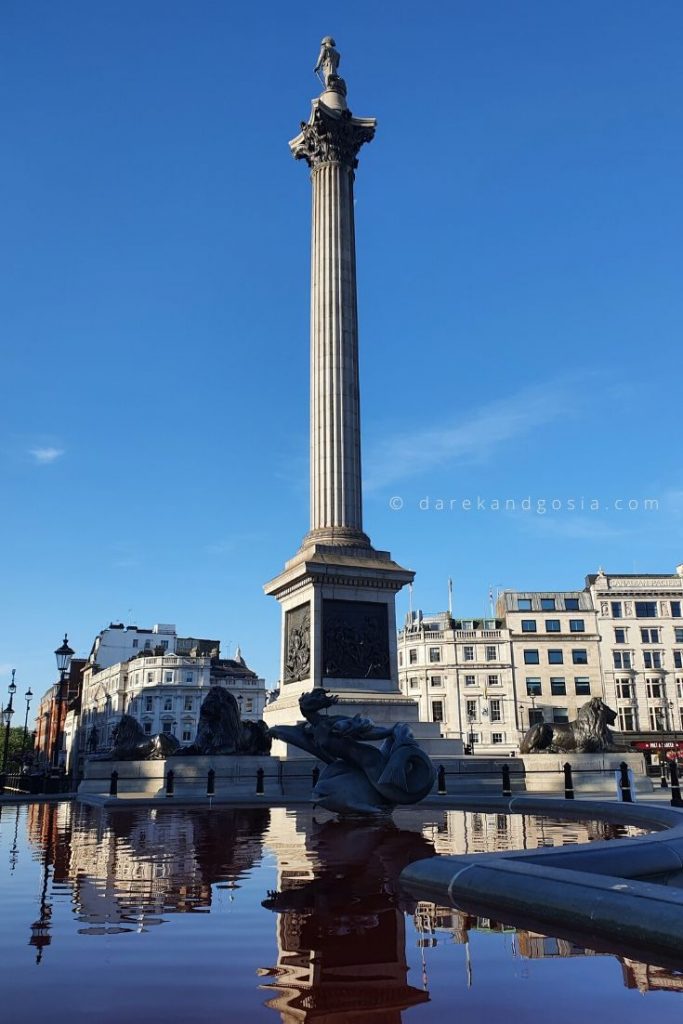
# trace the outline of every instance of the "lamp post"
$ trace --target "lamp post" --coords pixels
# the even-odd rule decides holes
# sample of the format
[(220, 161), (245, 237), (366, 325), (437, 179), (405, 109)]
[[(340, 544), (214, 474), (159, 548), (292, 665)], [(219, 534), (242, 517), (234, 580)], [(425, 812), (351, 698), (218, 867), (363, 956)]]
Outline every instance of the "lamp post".
[(670, 720), (671, 730), (673, 734), (674, 748), (674, 759), (677, 766), (678, 764), (677, 728), (675, 722), (675, 706), (673, 701), (669, 700), (668, 705), (670, 716)]
[(61, 734), (61, 708), (63, 697), (63, 686), (66, 675), (69, 669), (74, 652), (69, 646), (66, 633), (63, 642), (61, 646), (54, 651), (60, 677), (56, 700), (56, 716), (55, 731), (51, 761), (53, 768), (59, 768), (58, 762)]
[(13, 705), (13, 698), (16, 691), (15, 676), (15, 669), (12, 669), (11, 680), (9, 687), (9, 702), (3, 713), (3, 719), (5, 726), (5, 732), (3, 753), (2, 766), (2, 788), (4, 791), (4, 783), (7, 765), (9, 746), (10, 729), (12, 716), (14, 712)]
[(474, 755), (474, 743), (475, 743), (473, 726), (476, 719), (475, 712), (471, 711), (467, 715), (470, 728), (469, 739), (469, 744), (470, 754)]
[(27, 729), (29, 709), (33, 694), (30, 688), (25, 692), (26, 709), (21, 751), (21, 763), (23, 767), (25, 751), (28, 735), (28, 729)]

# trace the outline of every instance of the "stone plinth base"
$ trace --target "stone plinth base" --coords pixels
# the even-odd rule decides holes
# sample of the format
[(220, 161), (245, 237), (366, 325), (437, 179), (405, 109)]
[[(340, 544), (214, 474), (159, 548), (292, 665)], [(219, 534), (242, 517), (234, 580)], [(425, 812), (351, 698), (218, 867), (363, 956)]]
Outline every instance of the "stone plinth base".
[[(399, 723), (407, 724), (421, 747), (432, 759), (457, 757), (463, 754), (463, 742), (459, 739), (449, 739), (442, 736), (438, 723), (420, 721), (418, 717), (418, 705), (414, 700), (400, 693), (382, 693), (365, 690), (339, 690), (339, 702), (329, 709), (329, 714), (348, 716), (358, 715), (369, 718), (378, 725), (389, 726)], [(266, 706), (263, 717), (269, 727), (295, 724), (303, 721), (299, 707), (298, 695), (285, 693), (278, 700)], [(272, 756), (298, 759), (310, 757), (307, 753), (275, 739), (272, 746)]]
[(188, 798), (200, 800), (206, 797), (209, 769), (215, 771), (214, 794), (217, 799), (239, 802), (256, 797), (257, 770), (262, 767), (264, 774), (264, 790), (273, 793), (279, 786), (279, 760), (268, 756), (198, 756), (194, 757), (176, 757), (165, 760), (139, 761), (95, 761), (86, 763), (84, 778), (78, 789), (78, 798), (92, 796), (108, 796), (110, 791), (111, 773), (117, 771), (118, 799), (129, 797), (156, 799), (165, 797), (167, 773), (172, 769), (174, 774), (174, 796), (167, 799)]
[(549, 754), (541, 753), (520, 755), (519, 759), (524, 763), (526, 792), (564, 793), (564, 764), (569, 763), (572, 768), (573, 787), (576, 793), (601, 793), (617, 799), (617, 785), (613, 774), (619, 770), (620, 762), (625, 761), (633, 773), (636, 793), (647, 794), (652, 792), (653, 786), (646, 774), (645, 761), (641, 754), (616, 751), (602, 754), (589, 754), (585, 753)]

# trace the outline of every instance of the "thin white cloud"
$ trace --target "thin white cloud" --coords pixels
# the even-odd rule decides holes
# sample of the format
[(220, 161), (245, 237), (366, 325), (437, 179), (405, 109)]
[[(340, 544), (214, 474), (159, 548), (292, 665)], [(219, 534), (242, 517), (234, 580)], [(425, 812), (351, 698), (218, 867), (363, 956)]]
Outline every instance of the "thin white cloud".
[(43, 465), (52, 463), (65, 454), (64, 449), (49, 446), (30, 449), (29, 453), (34, 459), (37, 464)]
[(374, 490), (445, 464), (466, 461), (480, 461), (490, 456), (494, 450), (511, 441), (518, 440), (536, 428), (571, 412), (576, 413), (576, 389), (556, 382), (542, 386), (526, 389), (508, 398), (467, 410), (460, 422), (437, 425), (385, 439), (375, 446), (368, 454), (365, 485), (368, 490)]

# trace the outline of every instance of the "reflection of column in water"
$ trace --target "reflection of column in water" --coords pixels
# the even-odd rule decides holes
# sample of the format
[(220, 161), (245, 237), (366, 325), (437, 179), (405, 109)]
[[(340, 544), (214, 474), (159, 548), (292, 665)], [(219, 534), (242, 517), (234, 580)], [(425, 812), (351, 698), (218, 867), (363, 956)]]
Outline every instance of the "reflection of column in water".
[(281, 891), (271, 893), (264, 906), (279, 913), (277, 925), (278, 966), (260, 972), (278, 976), (269, 986), (279, 993), (266, 1004), (281, 1013), (283, 1021), (315, 1019), (318, 1023), (340, 1019), (345, 1013), (363, 1021), (401, 1024), (401, 1010), (429, 999), (427, 993), (407, 984), (406, 942), (404, 909), (396, 887), (400, 871), (409, 861), (433, 854), (434, 848), (418, 833), (400, 830), (392, 823), (360, 825), (334, 821), (316, 827), (309, 812), (306, 830), (300, 813), (294, 829), (292, 818), (279, 820), (284, 829), (279, 836), (273, 835), (273, 818), (267, 842), (278, 856), (278, 875)]

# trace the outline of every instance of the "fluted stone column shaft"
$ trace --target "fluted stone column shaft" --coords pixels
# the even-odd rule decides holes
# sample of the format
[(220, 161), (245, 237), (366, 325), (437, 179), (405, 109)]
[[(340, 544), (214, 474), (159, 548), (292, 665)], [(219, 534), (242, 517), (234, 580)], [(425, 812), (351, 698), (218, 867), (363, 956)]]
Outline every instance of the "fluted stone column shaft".
[(312, 170), (311, 334), (311, 402), (310, 527), (312, 532), (362, 533), (362, 516), (358, 339), (353, 191), (353, 168), (346, 163), (331, 161), (317, 164)]

